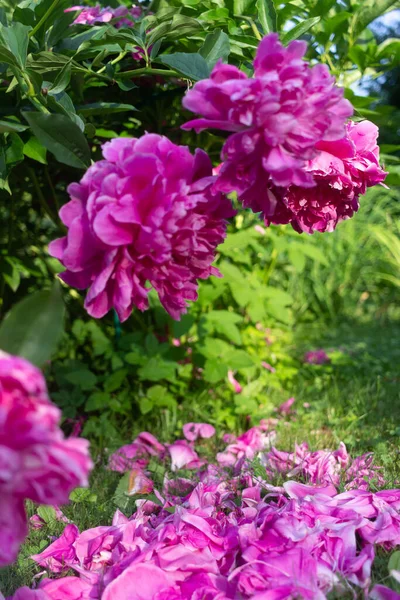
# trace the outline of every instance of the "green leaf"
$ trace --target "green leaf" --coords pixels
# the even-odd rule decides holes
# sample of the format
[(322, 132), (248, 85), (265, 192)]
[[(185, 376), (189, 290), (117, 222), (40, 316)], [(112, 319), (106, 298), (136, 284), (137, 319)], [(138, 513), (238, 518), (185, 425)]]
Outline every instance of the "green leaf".
[(57, 520), (57, 517), (55, 509), (51, 506), (48, 506), (42, 505), (37, 508), (37, 513), (42, 520), (47, 524), (48, 524)]
[(32, 136), (25, 144), (23, 148), (23, 153), (28, 157), (42, 164), (47, 164), (46, 156), (47, 150), (39, 141), (36, 137)]
[(213, 33), (208, 34), (203, 45), (199, 51), (199, 53), (206, 61), (209, 68), (212, 69), (218, 60), (221, 59), (224, 63), (227, 59), (230, 52), (230, 44), (228, 35), (220, 29), (216, 29)]
[(21, 132), (25, 131), (28, 127), (21, 124), (17, 122), (11, 121), (0, 120), (0, 135), (1, 133), (14, 132)]
[(179, 52), (174, 54), (162, 55), (157, 58), (157, 61), (170, 67), (191, 80), (196, 81), (203, 79), (208, 78), (210, 74), (210, 69), (208, 64), (201, 54), (197, 53), (183, 53)]
[(231, 349), (225, 354), (224, 359), (225, 363), (233, 370), (242, 369), (253, 367), (255, 363), (253, 359), (246, 351), (238, 349)]
[(85, 502), (92, 503), (97, 503), (97, 494), (93, 493), (90, 489), (80, 488), (75, 488), (71, 493), (69, 497), (70, 501), (76, 503), (81, 503)]
[(138, 374), (139, 378), (144, 380), (151, 381), (158, 381), (164, 379), (174, 379), (177, 366), (176, 362), (164, 360), (160, 357), (152, 357), (138, 370)]
[(105, 380), (104, 384), (104, 388), (106, 392), (113, 392), (120, 388), (122, 384), (126, 381), (128, 370), (126, 369), (123, 369), (116, 371)]
[(51, 290), (39, 291), (17, 303), (7, 314), (0, 327), (0, 348), (10, 354), (22, 356), (36, 365), (40, 366), (53, 355), (63, 331), (64, 307), (59, 285), (57, 281)]
[(215, 383), (222, 380), (227, 376), (228, 370), (228, 366), (219, 360), (215, 359), (206, 359), (203, 375), (204, 380), (210, 383)]
[(277, 31), (277, 16), (275, 6), (273, 0), (257, 0), (256, 5), (258, 13), (258, 18), (265, 34)]
[(297, 39), (305, 33), (320, 21), (320, 17), (312, 17), (314, 18), (307, 19), (299, 23), (293, 28), (282, 36), (282, 43), (286, 45), (290, 42)]
[(392, 7), (398, 3), (398, 0), (363, 0), (359, 5), (359, 7), (353, 17), (350, 28), (351, 35), (353, 39), (357, 37), (369, 24), (383, 14)]
[(205, 21), (226, 20), (229, 18), (229, 10), (226, 8), (221, 7), (221, 8), (212, 9), (207, 11), (203, 13), (199, 16), (200, 19)]
[[(44, 51), (37, 54), (35, 54), (29, 57), (27, 63), (30, 69), (37, 71), (41, 73), (45, 73), (54, 71), (58, 71), (66, 64), (70, 63), (71, 59), (66, 56), (48, 51)], [(75, 65), (79, 67), (78, 63)]]
[(242, 321), (242, 317), (235, 313), (223, 310), (218, 311), (212, 311), (203, 316), (203, 319), (205, 323), (210, 325), (214, 331), (223, 335), (224, 335), (235, 344), (240, 345), (242, 344), (241, 334), (235, 323)]
[(11, 26), (7, 27), (0, 23), (0, 62), (4, 61), (5, 62), (23, 69), (25, 66), (27, 54), (27, 50), (29, 41), (28, 33), (32, 27), (21, 24), (23, 23), (14, 22)]
[(38, 139), (56, 158), (60, 162), (76, 168), (86, 169), (90, 164), (90, 149), (84, 135), (78, 126), (67, 117), (59, 114), (45, 114), (37, 112), (23, 112), (22, 114), (28, 122), (33, 132)]
[(88, 104), (76, 107), (77, 111), (84, 116), (111, 114), (130, 111), (135, 111), (137, 110), (133, 105), (129, 104), (118, 103), (108, 102), (98, 102), (96, 103)]
[(128, 490), (130, 478), (130, 472), (126, 472), (122, 477), (119, 482), (114, 494), (113, 499), (114, 503), (122, 510), (126, 509), (130, 501), (128, 494)]
[(146, 414), (150, 412), (153, 408), (153, 402), (149, 399), (145, 397), (144, 398), (140, 398), (139, 403), (139, 407), (142, 414)]
[(90, 395), (85, 405), (85, 410), (89, 412), (94, 411), (103, 410), (109, 406), (110, 400), (110, 395), (105, 392), (95, 392)]
[(388, 564), (389, 575), (390, 573), (391, 575), (391, 571), (400, 571), (400, 551), (395, 551), (390, 557)]
[(200, 345), (197, 349), (201, 354), (207, 358), (223, 358), (231, 349), (231, 345), (221, 339), (208, 337), (203, 340)]
[(181, 317), (180, 321), (173, 321), (172, 326), (172, 330), (174, 338), (179, 338), (187, 333), (188, 333), (195, 321), (194, 317), (190, 314), (186, 314)]
[(233, 14), (239, 16), (244, 15), (242, 16), (247, 16), (254, 13), (255, 0), (233, 0)]
[(88, 369), (83, 369), (72, 372), (65, 374), (65, 379), (74, 385), (78, 387), (83, 390), (90, 390), (96, 385), (97, 379), (96, 375)]
[(54, 95), (58, 94), (66, 89), (69, 83), (71, 78), (71, 61), (65, 64), (57, 75), (52, 86), (49, 90), (49, 94)]

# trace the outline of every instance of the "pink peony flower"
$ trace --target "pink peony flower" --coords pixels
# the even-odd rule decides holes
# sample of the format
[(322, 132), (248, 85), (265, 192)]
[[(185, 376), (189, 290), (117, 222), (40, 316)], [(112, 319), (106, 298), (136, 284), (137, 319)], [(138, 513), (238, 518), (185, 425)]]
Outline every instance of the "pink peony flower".
[(286, 416), (294, 412), (292, 409), (292, 407), (295, 402), (295, 398), (291, 397), (277, 408), (277, 411), (281, 414)]
[(79, 531), (75, 524), (68, 524), (65, 528), (61, 536), (58, 538), (43, 551), (41, 553), (30, 556), (36, 563), (54, 573), (60, 573), (68, 569), (68, 565), (76, 562), (76, 554), (74, 544), (79, 536)]
[(199, 81), (185, 96), (183, 104), (186, 109), (205, 116), (186, 123), (182, 128), (200, 131), (211, 128), (233, 132), (224, 144), (221, 157), (223, 162), (216, 185), (217, 189), (226, 192), (237, 191), (243, 205), (272, 218), (276, 212), (277, 199), (271, 189), (271, 185), (287, 187), (292, 184), (307, 188), (314, 187), (313, 174), (307, 170), (307, 161), (317, 156), (317, 142), (337, 140), (343, 137), (345, 130), (345, 120), (354, 113), (351, 104), (343, 98), (343, 90), (338, 88), (326, 65), (319, 64), (311, 68), (303, 58), (308, 45), (303, 41), (292, 41), (286, 48), (281, 45), (277, 34), (273, 33), (266, 36), (260, 43), (254, 63), (254, 76), (249, 78), (235, 66), (217, 63), (208, 79)]
[(204, 463), (186, 440), (178, 440), (169, 446), (168, 449), (171, 459), (171, 469), (174, 471), (185, 468), (186, 469), (194, 469), (200, 467)]
[(128, 495), (144, 494), (148, 494), (152, 492), (154, 486), (153, 482), (150, 478), (146, 476), (144, 472), (139, 469), (133, 469), (130, 474), (128, 490)]
[[(27, 361), (1, 352), (0, 357), (0, 493), (2, 500), (1, 520), (5, 519), (0, 530), (0, 566), (15, 560), (19, 545), (26, 534), (26, 519), (23, 507), (24, 498), (42, 504), (62, 504), (68, 502), (70, 492), (77, 486), (86, 486), (88, 482), (87, 478), (92, 465), (89, 455), (87, 440), (75, 438), (65, 439), (59, 425), (61, 415), (59, 409), (48, 398), (45, 381), (41, 372)], [(9, 520), (11, 514), (16, 515)]]
[(243, 388), (242, 387), (239, 382), (235, 379), (234, 374), (235, 373), (231, 370), (229, 370), (228, 373), (228, 379), (229, 383), (233, 386), (235, 394), (236, 393), (237, 394), (241, 393)]
[(124, 6), (120, 6), (115, 9), (108, 7), (103, 8), (99, 5), (95, 5), (94, 7), (80, 6), (75, 6), (65, 9), (64, 12), (69, 12), (80, 11), (78, 15), (73, 22), (73, 24), (93, 25), (97, 23), (108, 23), (114, 19), (115, 19), (114, 25), (117, 29), (125, 26), (132, 26), (134, 21), (141, 17), (142, 12), (140, 6), (134, 6), (130, 9)]
[(128, 318), (134, 305), (142, 311), (148, 308), (148, 293), (152, 287), (156, 290), (165, 309), (176, 320), (186, 311), (187, 301), (197, 299), (198, 279), (205, 279), (212, 275), (221, 276), (213, 265), (216, 246), (223, 241), (226, 231), (226, 219), (234, 214), (230, 201), (211, 189), (215, 180), (211, 175), (212, 167), (208, 155), (198, 149), (193, 157), (186, 147), (175, 145), (165, 137), (154, 134), (147, 134), (139, 138), (117, 138), (103, 145), (103, 160), (91, 165), (79, 184), (71, 184), (68, 189), (72, 199), (60, 210), (60, 217), (68, 229), (67, 237), (53, 241), (49, 248), (51, 255), (59, 259), (67, 269), (60, 277), (68, 284), (81, 289), (89, 288), (84, 305), (91, 316), (101, 318), (114, 306), (122, 322)]
[(275, 373), (276, 371), (276, 369), (271, 365), (265, 361), (262, 361), (261, 364), (261, 366), (272, 373)]
[(199, 438), (212, 438), (215, 434), (215, 429), (212, 425), (205, 423), (186, 423), (183, 427), (183, 432), (186, 439), (190, 441), (195, 441)]
[(267, 225), (271, 223), (280, 224), (290, 223), (297, 232), (333, 231), (340, 221), (351, 218), (359, 207), (359, 196), (365, 193), (367, 188), (382, 183), (387, 174), (379, 165), (379, 148), (377, 144), (378, 128), (368, 120), (356, 123), (348, 122), (346, 129), (346, 136), (340, 140), (319, 142), (316, 146), (319, 152), (317, 156), (308, 162), (307, 170), (313, 177), (317, 186), (311, 189), (294, 185), (284, 192), (276, 191), (278, 202), (274, 215), (264, 215)]
[(307, 352), (304, 356), (304, 362), (308, 363), (309, 364), (324, 364), (330, 362), (330, 358), (329, 357), (323, 349), (318, 349), (320, 350), (311, 351)]
[[(343, 443), (334, 451), (323, 450), (310, 452), (306, 443), (296, 447), (293, 454), (273, 450), (269, 453), (269, 470), (310, 480), (308, 484), (292, 479), (277, 487), (262, 477), (255, 458), (266, 449), (274, 420), (263, 421), (231, 442), (219, 464), (211, 463), (193, 478), (165, 477), (163, 488), (164, 497), (155, 489), (157, 503), (144, 499), (136, 502), (137, 510), (129, 518), (117, 510), (110, 526), (98, 526), (80, 533), (74, 525), (68, 525), (61, 536), (34, 559), (54, 574), (72, 569), (79, 577), (61, 577), (43, 580), (35, 591), (23, 587), (15, 593), (14, 600), (168, 600), (287, 600), (292, 599), (321, 600), (351, 596), (374, 600), (398, 600), (398, 593), (378, 584), (370, 590), (375, 547), (389, 550), (400, 544), (400, 489), (389, 489), (374, 493), (358, 488), (339, 493), (337, 487), (352, 469), (371, 468), (368, 455), (351, 460)], [(164, 446), (147, 433), (142, 433), (135, 441), (143, 441), (156, 456), (168, 446), (175, 469), (199, 463), (198, 456), (186, 439)], [(391, 571), (390, 576), (400, 579), (400, 572)]]
[(397, 592), (383, 585), (378, 584), (373, 587), (369, 596), (370, 600), (400, 600), (400, 593)]
[(121, 472), (129, 471), (132, 469), (143, 469), (148, 465), (150, 457), (155, 456), (161, 459), (165, 454), (165, 446), (158, 441), (153, 435), (147, 432), (141, 432), (133, 442), (120, 448), (110, 456), (108, 467), (111, 470)]

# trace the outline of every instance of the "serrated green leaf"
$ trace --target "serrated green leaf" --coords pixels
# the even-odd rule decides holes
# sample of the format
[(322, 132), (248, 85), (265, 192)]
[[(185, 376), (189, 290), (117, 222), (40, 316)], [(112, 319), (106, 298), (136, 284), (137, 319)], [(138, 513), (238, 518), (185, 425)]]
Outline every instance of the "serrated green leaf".
[(88, 369), (82, 369), (75, 371), (71, 372), (65, 375), (65, 379), (69, 382), (83, 390), (91, 390), (96, 385), (97, 379), (96, 375)]
[(215, 383), (222, 380), (226, 377), (228, 372), (228, 368), (226, 364), (217, 359), (207, 359), (205, 363), (203, 374), (204, 380), (210, 383)]
[(108, 376), (104, 382), (104, 388), (106, 392), (113, 392), (120, 388), (122, 384), (126, 381), (128, 370), (126, 369), (120, 369), (122, 370), (115, 371), (112, 375)]
[(89, 412), (100, 410), (107, 408), (110, 402), (110, 395), (105, 392), (95, 392), (90, 395), (85, 405), (85, 410)]
[(174, 378), (177, 366), (175, 362), (165, 360), (160, 357), (152, 357), (138, 370), (138, 374), (139, 378), (144, 380), (151, 381), (158, 381), (164, 379), (169, 379)]
[(55, 509), (51, 506), (48, 506), (42, 505), (37, 508), (37, 513), (42, 520), (47, 524), (49, 524), (56, 521), (57, 517)]

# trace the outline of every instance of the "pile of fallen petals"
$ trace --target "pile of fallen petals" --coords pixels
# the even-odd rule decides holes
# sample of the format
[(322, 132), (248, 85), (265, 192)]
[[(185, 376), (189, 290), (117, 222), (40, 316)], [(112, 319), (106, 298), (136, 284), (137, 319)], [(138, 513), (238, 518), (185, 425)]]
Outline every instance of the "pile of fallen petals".
[[(109, 468), (122, 472), (130, 472), (128, 494), (137, 494), (145, 480), (134, 514), (128, 517), (117, 509), (111, 526), (102, 526), (80, 532), (75, 524), (69, 523), (60, 537), (41, 553), (31, 557), (53, 577), (42, 580), (37, 589), (20, 588), (12, 600), (182, 600), (219, 600), (255, 598), (261, 600), (297, 599), (322, 600), (333, 592), (336, 597), (357, 597), (395, 600), (400, 595), (384, 585), (371, 586), (371, 571), (377, 546), (390, 551), (400, 542), (400, 489), (373, 491), (385, 483), (379, 469), (373, 465), (371, 454), (351, 459), (343, 442), (336, 451), (310, 452), (306, 444), (299, 445), (293, 453), (280, 452), (273, 447), (275, 419), (262, 422), (240, 436), (226, 435), (223, 440), (228, 444), (212, 464), (199, 456), (201, 449), (210, 447), (210, 442), (203, 440), (215, 436), (215, 429), (209, 424), (190, 423), (184, 426), (184, 438), (171, 444), (163, 444), (145, 431), (129, 444), (110, 457)], [(168, 475), (158, 491), (147, 469), (150, 459), (166, 464)], [(194, 470), (189, 480), (187, 473), (174, 474), (182, 468)], [(145, 498), (148, 489), (155, 490), (150, 500)], [(76, 576), (62, 576), (72, 569)]]

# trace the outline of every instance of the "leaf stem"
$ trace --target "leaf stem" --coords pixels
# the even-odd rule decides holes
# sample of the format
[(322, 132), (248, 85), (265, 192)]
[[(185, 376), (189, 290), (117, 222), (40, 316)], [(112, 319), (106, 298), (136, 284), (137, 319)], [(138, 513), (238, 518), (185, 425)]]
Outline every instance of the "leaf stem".
[(262, 37), (254, 21), (250, 17), (242, 16), (242, 18), (249, 22), (250, 25), (257, 40), (261, 41), (262, 39)]
[[(127, 55), (127, 53), (126, 51), (122, 51), (116, 58), (110, 61), (111, 66), (112, 65), (116, 64), (121, 60)], [(102, 73), (106, 70), (106, 66), (103, 66), (100, 70), (96, 72), (96, 75), (98, 75)]]
[(38, 180), (35, 172), (33, 168), (29, 167), (28, 170), (31, 179), (37, 194), (40, 203), (44, 211), (58, 228), (64, 232), (65, 230), (57, 215), (53, 212), (46, 200), (43, 193)]
[(56, 7), (60, 0), (54, 0), (53, 2), (40, 20), (36, 25), (29, 33), (29, 37), (33, 37), (45, 22), (50, 15)]
[(181, 76), (176, 71), (167, 69), (159, 69), (155, 68), (145, 67), (144, 68), (133, 70), (127, 71), (123, 71), (115, 74), (115, 79), (126, 79), (133, 78), (144, 75), (158, 75), (168, 77), (177, 77)]

